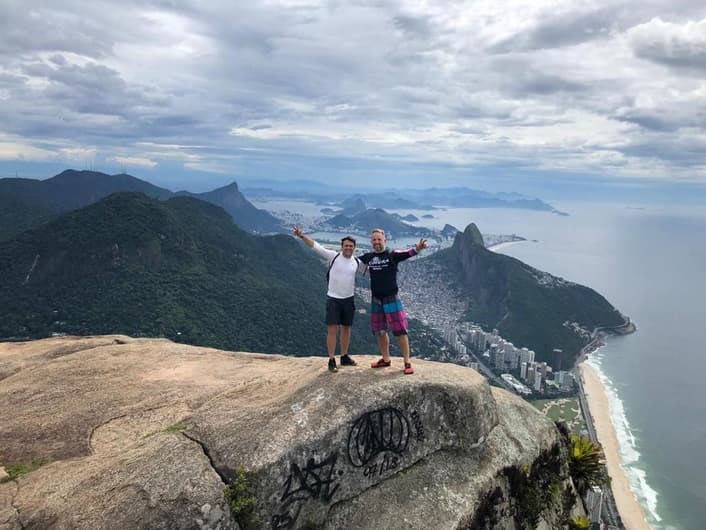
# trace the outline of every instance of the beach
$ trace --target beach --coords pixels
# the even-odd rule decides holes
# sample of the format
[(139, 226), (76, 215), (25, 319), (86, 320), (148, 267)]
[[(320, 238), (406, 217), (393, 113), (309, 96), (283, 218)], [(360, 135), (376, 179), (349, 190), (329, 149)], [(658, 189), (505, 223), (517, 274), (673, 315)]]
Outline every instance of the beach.
[(611, 486), (618, 510), (623, 523), (628, 530), (639, 529), (651, 529), (645, 518), (644, 510), (638, 502), (631, 488), (630, 484), (621, 464), (620, 451), (615, 431), (610, 419), (609, 404), (605, 389), (596, 371), (590, 366), (582, 362), (579, 366), (584, 391), (597, 436), (604, 452), (607, 468), (612, 481)]
[(528, 240), (517, 240), (513, 241), (506, 241), (487, 246), (486, 248), (494, 252), (497, 252), (512, 245), (518, 243), (525, 242)]

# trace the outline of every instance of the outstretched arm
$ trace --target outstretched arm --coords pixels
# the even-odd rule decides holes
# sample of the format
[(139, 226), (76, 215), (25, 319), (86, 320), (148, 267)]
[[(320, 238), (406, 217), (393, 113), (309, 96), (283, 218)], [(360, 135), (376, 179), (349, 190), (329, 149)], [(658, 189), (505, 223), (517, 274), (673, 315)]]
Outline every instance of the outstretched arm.
[(417, 255), (420, 251), (426, 248), (426, 239), (422, 238), (416, 245), (405, 250), (396, 250), (391, 253), (392, 257), (394, 261), (398, 263), (412, 257)]
[(336, 256), (337, 252), (332, 250), (327, 249), (322, 246), (315, 241), (304, 234), (300, 227), (296, 226), (293, 226), (293, 232), (295, 236), (303, 240), (308, 247), (312, 248), (315, 252), (321, 256), (329, 262)]
[(298, 237), (304, 241), (306, 245), (313, 249), (315, 242), (315, 241), (304, 234), (301, 228), (295, 225), (294, 227), (293, 225), (293, 232), (296, 237)]

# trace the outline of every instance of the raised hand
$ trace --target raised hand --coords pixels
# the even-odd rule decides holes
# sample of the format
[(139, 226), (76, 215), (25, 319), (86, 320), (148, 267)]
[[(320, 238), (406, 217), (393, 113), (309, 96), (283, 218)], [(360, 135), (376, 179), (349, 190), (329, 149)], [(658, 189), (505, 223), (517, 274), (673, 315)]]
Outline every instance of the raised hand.
[(417, 252), (418, 252), (426, 248), (427, 248), (427, 240), (423, 238), (421, 238), (419, 242), (416, 244), (416, 248)]

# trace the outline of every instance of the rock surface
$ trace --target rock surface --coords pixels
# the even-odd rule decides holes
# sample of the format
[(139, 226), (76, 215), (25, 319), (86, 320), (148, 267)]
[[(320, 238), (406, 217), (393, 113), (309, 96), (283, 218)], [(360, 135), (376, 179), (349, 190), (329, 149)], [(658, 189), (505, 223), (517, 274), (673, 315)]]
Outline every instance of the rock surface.
[[(515, 396), (491, 387), (477, 372), (456, 365), (418, 361), (415, 376), (403, 376), (398, 358), (390, 369), (368, 369), (372, 357), (356, 356), (360, 366), (343, 368), (331, 375), (323, 358), (297, 358), (221, 351), (178, 344), (165, 340), (104, 336), (83, 338), (61, 337), (26, 343), (0, 343), (0, 467), (37, 460), (47, 464), (15, 480), (0, 483), (0, 528), (235, 528), (249, 525), (240, 514), (232, 515), (223, 490), (244, 468), (260, 528), (300, 528), (308, 523), (320, 528), (520, 528), (523, 494), (517, 480), (550, 462), (552, 485), (570, 493), (560, 436), (553, 423)], [(537, 527), (555, 528), (567, 514), (558, 506), (541, 506)]]

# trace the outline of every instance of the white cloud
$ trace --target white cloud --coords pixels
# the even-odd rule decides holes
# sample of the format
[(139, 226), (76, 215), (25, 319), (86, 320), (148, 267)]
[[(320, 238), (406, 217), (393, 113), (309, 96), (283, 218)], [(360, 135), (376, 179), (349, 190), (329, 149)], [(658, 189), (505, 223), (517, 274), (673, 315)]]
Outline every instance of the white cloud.
[(151, 168), (157, 166), (157, 162), (146, 158), (138, 157), (118, 156), (108, 158), (109, 161), (113, 161), (118, 163), (122, 165), (134, 167)]
[(233, 167), (230, 165), (222, 164), (216, 161), (196, 161), (194, 162), (187, 162), (183, 165), (187, 168), (199, 171), (224, 175), (233, 175)]
[(554, 1), (488, 0), (439, 3), (420, 1), (353, 2), (300, 0), (257, 2), (153, 2), (130, 0), (119, 8), (106, 0), (86, 4), (78, 0), (25, 4), (11, 0), (0, 5), (0, 133), (9, 138), (2, 156), (18, 160), (74, 160), (97, 157), (129, 166), (165, 171), (172, 166), (229, 174), (248, 166), (252, 174), (279, 171), (288, 163), (313, 168), (322, 160), (350, 167), (349, 160), (369, 166), (388, 161), (480, 168), (523, 167), (529, 169), (680, 179), (690, 169), (702, 176), (698, 153), (706, 124), (706, 86), (701, 75), (706, 67), (706, 8), (684, 0), (566, 0)]
[(58, 152), (62, 155), (64, 159), (69, 160), (79, 160), (81, 161), (94, 159), (97, 155), (97, 151), (95, 148), (77, 147), (67, 147), (58, 149)]
[(702, 71), (706, 69), (706, 19), (698, 21), (688, 21), (682, 24), (666, 22), (657, 17), (647, 23), (632, 27), (626, 34), (636, 55), (642, 58), (672, 66), (681, 67), (692, 67)]
[(36, 147), (25, 143), (11, 142), (6, 142), (0, 141), (0, 160), (19, 160), (30, 161), (34, 160), (39, 161), (44, 161), (49, 160), (55, 157), (55, 153), (49, 150)]

